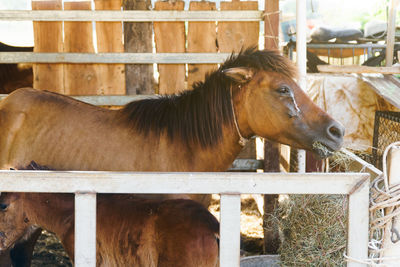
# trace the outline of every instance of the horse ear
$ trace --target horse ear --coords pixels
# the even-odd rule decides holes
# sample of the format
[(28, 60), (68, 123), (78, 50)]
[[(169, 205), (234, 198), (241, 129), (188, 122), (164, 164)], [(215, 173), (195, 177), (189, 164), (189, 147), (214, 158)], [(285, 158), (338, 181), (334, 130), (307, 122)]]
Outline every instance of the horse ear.
[(226, 76), (230, 78), (236, 82), (240, 83), (244, 83), (248, 81), (253, 78), (254, 73), (252, 69), (245, 67), (234, 67), (236, 68), (232, 68), (226, 69), (222, 71)]

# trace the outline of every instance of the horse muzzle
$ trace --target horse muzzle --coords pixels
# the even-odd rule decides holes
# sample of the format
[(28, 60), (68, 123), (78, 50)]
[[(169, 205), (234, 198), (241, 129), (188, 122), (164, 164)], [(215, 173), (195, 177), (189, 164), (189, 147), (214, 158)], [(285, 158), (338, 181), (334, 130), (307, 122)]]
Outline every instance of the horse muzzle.
[(333, 120), (323, 129), (322, 137), (316, 138), (312, 144), (312, 151), (319, 157), (323, 159), (333, 155), (337, 151), (342, 147), (345, 132), (345, 128), (338, 122)]

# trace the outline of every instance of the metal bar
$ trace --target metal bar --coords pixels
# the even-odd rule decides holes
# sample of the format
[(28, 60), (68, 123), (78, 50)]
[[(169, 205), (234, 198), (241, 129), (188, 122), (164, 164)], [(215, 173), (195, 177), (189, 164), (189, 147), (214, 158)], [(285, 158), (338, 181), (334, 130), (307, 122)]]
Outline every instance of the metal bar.
[(263, 12), (255, 10), (251, 11), (140, 11), (136, 10), (116, 11), (91, 11), (75, 10), (71, 11), (67, 10), (33, 10), (4, 10), (0, 12), (0, 20), (7, 21), (25, 21), (29, 20), (38, 21), (111, 21), (142, 22), (165, 21), (263, 21)]
[[(368, 259), (368, 244), (369, 238), (368, 234), (369, 224), (369, 181), (365, 181), (364, 183), (360, 184), (358, 188), (355, 188), (355, 192), (350, 192), (349, 197), (349, 207), (348, 230), (347, 253), (350, 258), (361, 261)], [(355, 261), (349, 260), (347, 266), (350, 267), (359, 267), (366, 265)]]
[[(296, 43), (297, 61), (297, 65), (299, 72), (299, 80), (298, 80), (300, 87), (304, 90), (306, 90), (306, 56), (307, 52), (306, 35), (306, 0), (296, 0)], [(306, 152), (303, 150), (298, 150), (298, 158), (297, 156), (298, 164), (298, 172), (305, 173), (306, 165)]]
[(387, 33), (386, 46), (386, 66), (388, 67), (392, 66), (393, 62), (393, 57), (395, 38), (396, 17), (396, 12), (399, 1), (400, 0), (390, 0), (390, 4)]
[(75, 221), (74, 258), (75, 256), (74, 262), (76, 267), (96, 267), (96, 193), (75, 193)]
[(108, 64), (112, 63), (127, 64), (151, 64), (155, 63), (172, 64), (185, 63), (189, 64), (222, 63), (232, 54), (228, 53), (151, 53), (47, 53), (25, 52), (0, 52), (0, 63), (9, 63), (7, 64), (16, 63), (104, 63)]
[(240, 209), (241, 205), (240, 200), (240, 194), (222, 194), (220, 201), (220, 210), (221, 208), (220, 219), (221, 224), (220, 227), (220, 267), (240, 267)]
[[(309, 43), (308, 45), (307, 43), (307, 48), (318, 49), (328, 49), (326, 48), (334, 49), (338, 49), (342, 48), (343, 49), (348, 48), (371, 49), (386, 48), (386, 45), (384, 44), (328, 44), (330, 43), (325, 44), (321, 44)], [(395, 44), (400, 44), (400, 42), (396, 42)]]
[(78, 191), (104, 193), (128, 193), (145, 194), (149, 193), (162, 194), (213, 194), (228, 193), (232, 192), (258, 194), (347, 194), (356, 184), (369, 178), (369, 174), (351, 173), (338, 173), (333, 174), (311, 173), (304, 174), (294, 173), (282, 175), (278, 173), (234, 173), (230, 172), (208, 173), (162, 173), (118, 172), (99, 172), (77, 171), (60, 172), (56, 171), (9, 171), (1, 170), (0, 175), (0, 189), (5, 192), (39, 192), (62, 193), (73, 193)]

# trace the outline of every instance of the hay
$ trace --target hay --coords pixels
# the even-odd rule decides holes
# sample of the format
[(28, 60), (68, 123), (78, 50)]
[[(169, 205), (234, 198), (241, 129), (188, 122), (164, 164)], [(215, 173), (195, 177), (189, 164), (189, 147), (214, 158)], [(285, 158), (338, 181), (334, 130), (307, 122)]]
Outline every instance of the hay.
[(275, 212), (274, 220), (278, 223), (280, 230), (280, 234), (282, 241), (280, 251), (282, 266), (346, 266), (343, 255), (346, 247), (347, 226), (347, 200), (346, 196), (338, 195), (292, 195), (280, 203), (279, 207)]

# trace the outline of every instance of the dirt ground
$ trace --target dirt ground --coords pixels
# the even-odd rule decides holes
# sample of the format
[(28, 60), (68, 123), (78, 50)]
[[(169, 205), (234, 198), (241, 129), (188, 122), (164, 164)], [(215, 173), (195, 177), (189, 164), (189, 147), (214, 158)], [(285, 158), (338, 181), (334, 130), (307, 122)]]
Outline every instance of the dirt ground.
[[(249, 195), (243, 195), (241, 201), (242, 205), (241, 218), (241, 252), (243, 256), (257, 255), (262, 254), (263, 248), (263, 239), (262, 216), (257, 205), (255, 200)], [(32, 263), (32, 267), (71, 267), (72, 263), (63, 248), (57, 237), (53, 234), (44, 230), (35, 247)], [(219, 195), (213, 195), (212, 202), (209, 209), (211, 213), (219, 219)]]

